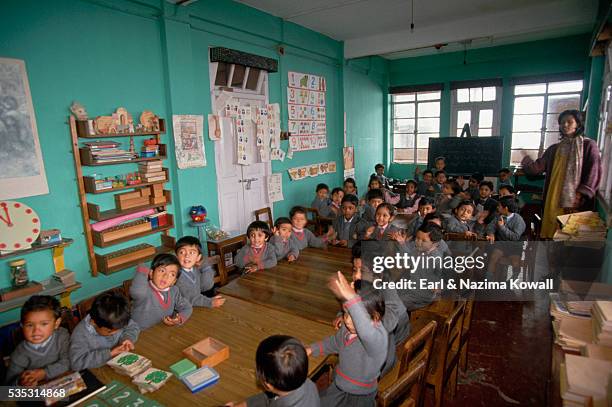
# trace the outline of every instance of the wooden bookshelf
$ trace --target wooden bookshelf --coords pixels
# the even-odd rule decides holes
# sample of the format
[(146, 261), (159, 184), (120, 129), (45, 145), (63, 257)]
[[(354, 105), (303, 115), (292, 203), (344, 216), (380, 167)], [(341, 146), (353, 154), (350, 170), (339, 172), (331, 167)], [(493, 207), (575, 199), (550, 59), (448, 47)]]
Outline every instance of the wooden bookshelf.
[(116, 187), (107, 189), (97, 190), (95, 188), (95, 178), (91, 176), (84, 176), (83, 179), (86, 193), (97, 194), (119, 191), (127, 189), (138, 188), (144, 187), (156, 184), (162, 184), (168, 182), (169, 177), (167, 168), (162, 168), (165, 174), (165, 179), (163, 180), (151, 182), (144, 182), (139, 184), (127, 185), (120, 187)]
[(160, 131), (142, 132), (137, 132), (131, 133), (127, 132), (113, 133), (103, 133), (89, 134), (88, 124), (87, 120), (76, 120), (76, 131), (79, 138), (88, 138), (92, 139), (103, 138), (126, 137), (153, 136), (160, 136), (166, 132), (166, 127), (165, 120), (160, 118), (159, 123)]
[(162, 144), (159, 144), (159, 152), (157, 156), (151, 157), (140, 157), (129, 159), (123, 159), (114, 161), (102, 162), (96, 162), (93, 157), (89, 148), (83, 147), (79, 148), (80, 161), (82, 166), (101, 166), (122, 164), (129, 163), (136, 163), (150, 161), (160, 160), (164, 160), (167, 158), (166, 153), (166, 145)]
[[(55, 296), (60, 295), (63, 297), (81, 287), (81, 283), (77, 282), (73, 285), (66, 287), (61, 282), (54, 279), (53, 277), (49, 279), (38, 282), (43, 285), (43, 290), (36, 293), (36, 295), (46, 295)], [(0, 312), (4, 312), (12, 309), (21, 307), (30, 297), (32, 295), (26, 295), (26, 296), (15, 298), (5, 301), (0, 301)]]
[(9, 252), (10, 253), (0, 254), (0, 260), (3, 260), (12, 257), (20, 256), (39, 251), (50, 249), (67, 247), (73, 243), (73, 239), (67, 238), (63, 238), (61, 242), (45, 245), (37, 244), (33, 244), (31, 248)]
[(96, 253), (96, 259), (100, 272), (106, 275), (112, 274), (123, 269), (135, 266), (141, 263), (152, 260), (157, 254), (166, 253), (173, 253), (175, 242), (174, 237), (163, 235), (161, 237), (161, 245), (154, 248), (155, 252), (149, 255), (139, 256), (131, 259), (118, 265), (110, 266), (108, 262), (111, 257), (116, 254), (130, 249), (132, 248), (123, 249), (119, 251), (109, 253), (102, 255)]
[(132, 208), (123, 210), (116, 209), (112, 209), (104, 211), (100, 211), (99, 205), (87, 202), (87, 207), (90, 220), (101, 221), (111, 219), (120, 216), (134, 213), (149, 209), (153, 209), (167, 206), (167, 205), (171, 204), (171, 191), (167, 190), (164, 190), (164, 195), (166, 198), (166, 202), (159, 204), (153, 204), (142, 206)]
[[(132, 240), (138, 238), (161, 232), (169, 230), (174, 228), (173, 218), (171, 214), (167, 214), (168, 218), (168, 223), (164, 226), (156, 228), (150, 228), (146, 230), (141, 230), (135, 227), (133, 229), (140, 231), (121, 237), (110, 240), (104, 237), (108, 235), (109, 231), (101, 231), (103, 232), (92, 231), (92, 237), (94, 245), (102, 248), (107, 247)], [(125, 233), (129, 233), (129, 229), (133, 228), (127, 228)]]

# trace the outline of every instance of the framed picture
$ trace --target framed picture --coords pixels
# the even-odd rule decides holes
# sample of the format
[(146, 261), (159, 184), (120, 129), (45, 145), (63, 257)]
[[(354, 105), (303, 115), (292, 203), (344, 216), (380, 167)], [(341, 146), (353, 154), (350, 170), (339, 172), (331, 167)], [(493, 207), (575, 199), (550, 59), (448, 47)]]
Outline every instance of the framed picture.
[(0, 143), (1, 147), (0, 152), (0, 200), (46, 194), (49, 192), (39, 140), (30, 90), (24, 61), (15, 59), (0, 58)]

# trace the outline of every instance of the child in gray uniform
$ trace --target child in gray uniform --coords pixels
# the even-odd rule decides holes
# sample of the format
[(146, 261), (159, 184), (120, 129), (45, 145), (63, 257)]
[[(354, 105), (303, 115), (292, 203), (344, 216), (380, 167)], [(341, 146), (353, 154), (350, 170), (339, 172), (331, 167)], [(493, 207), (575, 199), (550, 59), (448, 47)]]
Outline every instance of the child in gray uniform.
[(69, 355), (69, 335), (66, 329), (60, 327), (61, 319), (61, 314), (59, 301), (53, 297), (36, 295), (29, 298), (21, 309), (21, 323), (24, 340), (18, 344), (15, 350), (11, 355), (10, 362), (6, 377), (6, 385), (37, 386), (40, 382), (55, 378), (69, 370), (70, 366)]
[(130, 319), (130, 313), (128, 301), (124, 296), (116, 293), (108, 292), (100, 295), (95, 299), (88, 315), (77, 325), (72, 334), (70, 346), (70, 360), (72, 369), (76, 371), (102, 366), (112, 358), (123, 352), (133, 351), (139, 334), (139, 329), (136, 323)]
[(331, 201), (329, 197), (329, 188), (327, 184), (321, 183), (316, 186), (316, 194), (311, 204), (311, 207), (316, 209), (321, 215), (325, 210), (330, 205)]
[(305, 209), (300, 206), (295, 206), (290, 211), (290, 217), (293, 227), (293, 235), (296, 239), (300, 251), (308, 247), (322, 248), (326, 247), (326, 240), (316, 237), (313, 232), (305, 228), (308, 222)]
[(192, 314), (192, 305), (180, 292), (179, 288), (174, 285), (180, 275), (180, 263), (173, 254), (158, 254), (154, 259), (150, 270), (143, 265), (138, 267), (130, 288), (130, 294), (133, 300), (133, 319), (141, 329), (146, 329), (160, 322), (170, 326), (183, 324)]
[(289, 263), (297, 260), (299, 253), (299, 249), (295, 238), (292, 233), (292, 224), (290, 219), (285, 217), (279, 217), (275, 223), (274, 234), (270, 240), (270, 244), (274, 247), (277, 259), (278, 260), (287, 259)]
[(330, 283), (330, 287), (334, 293), (343, 303), (344, 324), (335, 335), (307, 347), (308, 354), (316, 357), (322, 355), (337, 353), (339, 360), (336, 370), (333, 383), (321, 393), (321, 406), (347, 407), (374, 406), (378, 385), (378, 379), (387, 357), (389, 339), (387, 331), (381, 322), (385, 313), (385, 307), (382, 292), (375, 289), (371, 283), (360, 279), (354, 283), (354, 288), (349, 284), (342, 273), (338, 271), (336, 278)]
[(401, 230), (390, 222), (393, 221), (395, 214), (395, 208), (393, 205), (386, 203), (382, 203), (376, 208), (375, 217), (375, 225), (369, 226), (366, 230), (364, 235), (365, 239), (380, 240), (391, 240), (393, 235)]
[(250, 397), (244, 402), (237, 404), (229, 403), (225, 406), (240, 407), (320, 407), (319, 395), (316, 386), (308, 377), (308, 357), (304, 348), (300, 341), (292, 337), (283, 335), (273, 335), (260, 342), (256, 352), (256, 375), (259, 382), (266, 391)]
[(352, 247), (358, 236), (358, 229), (360, 218), (357, 213), (357, 209), (359, 202), (356, 196), (350, 194), (343, 197), (341, 206), (342, 210), (342, 214), (335, 218), (327, 233), (328, 239), (331, 244), (343, 247)]
[(213, 268), (205, 262), (202, 261), (202, 249), (200, 241), (196, 237), (190, 236), (184, 236), (177, 241), (175, 247), (175, 252), (181, 267), (181, 272), (175, 285), (179, 288), (181, 295), (189, 301), (193, 307), (199, 307), (214, 308), (222, 306), (226, 299), (219, 295), (211, 298), (202, 293), (211, 290), (214, 286), (214, 276), (215, 272)]
[(247, 227), (247, 235), (250, 242), (241, 248), (237, 253), (234, 260), (235, 264), (246, 273), (249, 273), (271, 268), (277, 266), (277, 258), (274, 246), (268, 243), (271, 233), (270, 229), (267, 223), (262, 221), (254, 221)]

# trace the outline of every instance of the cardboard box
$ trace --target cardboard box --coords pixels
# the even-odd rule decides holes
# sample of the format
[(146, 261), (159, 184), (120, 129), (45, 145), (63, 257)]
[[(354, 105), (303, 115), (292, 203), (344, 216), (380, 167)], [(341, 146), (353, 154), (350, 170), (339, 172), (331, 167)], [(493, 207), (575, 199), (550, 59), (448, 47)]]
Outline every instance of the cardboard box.
[(212, 367), (229, 358), (230, 350), (228, 346), (217, 340), (211, 337), (207, 337), (201, 341), (183, 350), (183, 354), (197, 366), (202, 367), (206, 365)]

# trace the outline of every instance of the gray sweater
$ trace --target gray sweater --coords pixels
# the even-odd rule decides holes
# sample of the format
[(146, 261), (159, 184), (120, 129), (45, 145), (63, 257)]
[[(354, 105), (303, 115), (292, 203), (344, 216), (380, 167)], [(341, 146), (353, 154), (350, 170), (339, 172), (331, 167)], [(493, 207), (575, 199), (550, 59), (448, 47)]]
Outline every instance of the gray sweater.
[(274, 246), (266, 241), (263, 247), (256, 251), (251, 245), (244, 245), (237, 253), (233, 262), (241, 269), (245, 268), (247, 264), (252, 263), (257, 264), (258, 270), (268, 269), (277, 266), (277, 257)]
[(362, 304), (361, 297), (357, 296), (344, 303), (343, 307), (351, 316), (357, 335), (352, 338), (344, 323), (335, 335), (310, 345), (314, 357), (336, 353), (340, 359), (336, 369), (334, 381), (337, 387), (349, 394), (366, 395), (377, 391), (379, 375), (387, 357), (388, 345), (388, 333), (382, 323), (373, 321)]
[(311, 207), (317, 209), (318, 213), (323, 216), (322, 211), (323, 211), (330, 205), (331, 201), (329, 198), (321, 199), (315, 196), (315, 197), (311, 204)]
[(325, 241), (321, 238), (316, 237), (313, 232), (306, 228), (305, 228), (299, 233), (294, 230), (292, 231), (292, 235), (296, 240), (299, 250), (303, 250), (307, 247), (324, 248), (326, 245)]
[(17, 385), (21, 374), (27, 370), (44, 369), (46, 375), (46, 379), (52, 379), (64, 373), (70, 369), (69, 348), (70, 335), (65, 328), (60, 327), (51, 336), (46, 344), (38, 349), (35, 349), (31, 344), (24, 340), (19, 343), (14, 351), (11, 355), (10, 362), (6, 377), (6, 385)]
[(260, 393), (250, 397), (246, 400), (247, 404), (247, 407), (320, 407), (320, 401), (318, 391), (316, 385), (309, 379), (307, 379), (300, 387), (281, 397), (270, 397), (265, 393)]
[(526, 225), (522, 217), (517, 213), (515, 213), (506, 220), (505, 224), (501, 226), (495, 220), (495, 234), (496, 240), (503, 241), (520, 241), (524, 232), (525, 233)]
[(148, 269), (139, 267), (132, 281), (130, 289), (130, 294), (133, 300), (133, 306), (132, 317), (141, 329), (146, 329), (162, 321), (165, 316), (173, 317), (177, 314), (181, 316), (183, 323), (191, 316), (192, 310), (192, 305), (186, 298), (181, 295), (179, 288), (175, 285), (165, 292), (161, 292), (154, 288), (148, 280)]
[(270, 239), (270, 243), (274, 248), (277, 260), (281, 260), (286, 258), (290, 255), (293, 255), (297, 259), (299, 255), (299, 250), (297, 242), (295, 238), (292, 233), (287, 241), (283, 241), (282, 237), (275, 235)]
[(202, 292), (212, 289), (214, 285), (214, 277), (215, 271), (209, 264), (203, 264), (188, 271), (181, 268), (181, 274), (176, 284), (182, 296), (190, 302), (193, 307), (203, 307), (212, 308), (212, 299), (202, 294)]
[(107, 336), (103, 336), (97, 333), (94, 326), (91, 323), (91, 318), (88, 314), (75, 328), (72, 334), (70, 342), (70, 360), (71, 368), (76, 371), (91, 368), (96, 368), (102, 366), (111, 359), (111, 349), (125, 340), (129, 340), (135, 344), (139, 334), (139, 326), (131, 319), (126, 327), (121, 329), (113, 335)]
[(350, 220), (346, 220), (346, 218), (342, 215), (335, 218), (332, 224), (332, 226), (337, 235), (336, 240), (346, 240), (349, 248), (353, 246), (358, 237), (358, 227), (360, 220), (359, 216), (356, 213)]
[(386, 228), (382, 228), (376, 225), (374, 231), (370, 237), (370, 239), (377, 240), (392, 240), (392, 238), (391, 237), (393, 233), (401, 231), (401, 229), (396, 226), (392, 224), (388, 224)]
[(418, 230), (422, 225), (424, 221), (424, 217), (418, 215), (413, 218), (410, 221), (407, 226), (407, 231), (406, 229), (407, 236), (411, 236), (415, 237)]

